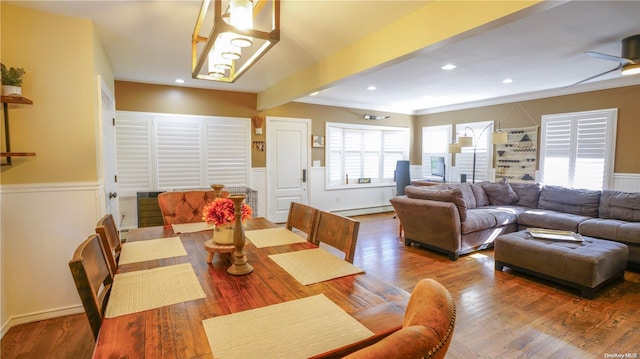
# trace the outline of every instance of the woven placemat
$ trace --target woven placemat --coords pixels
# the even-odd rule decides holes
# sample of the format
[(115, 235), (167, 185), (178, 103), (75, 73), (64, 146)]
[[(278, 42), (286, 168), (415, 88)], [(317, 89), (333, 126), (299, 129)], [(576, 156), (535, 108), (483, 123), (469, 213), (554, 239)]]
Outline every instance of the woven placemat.
[(306, 239), (299, 236), (285, 228), (268, 228), (270, 229), (251, 230), (245, 232), (246, 238), (250, 240), (255, 247), (259, 248), (282, 245), (306, 242)]
[(190, 263), (182, 264), (124, 273), (115, 275), (106, 311), (105, 317), (110, 318), (192, 300), (205, 298), (205, 294)]
[(186, 233), (190, 233), (203, 231), (208, 230), (212, 230), (215, 226), (212, 224), (208, 224), (205, 222), (195, 222), (197, 223), (171, 224), (173, 230), (175, 234)]
[(119, 265), (153, 260), (188, 255), (179, 237), (170, 237), (168, 238), (164, 238), (141, 241), (129, 242), (123, 244), (121, 254), (120, 253)]
[(365, 271), (321, 248), (317, 248), (311, 249), (271, 255), (268, 256), (303, 285), (307, 285), (340, 277), (364, 272)]
[(321, 293), (314, 296), (209, 319), (202, 321), (214, 358), (305, 358), (323, 353), (370, 337), (374, 334)]

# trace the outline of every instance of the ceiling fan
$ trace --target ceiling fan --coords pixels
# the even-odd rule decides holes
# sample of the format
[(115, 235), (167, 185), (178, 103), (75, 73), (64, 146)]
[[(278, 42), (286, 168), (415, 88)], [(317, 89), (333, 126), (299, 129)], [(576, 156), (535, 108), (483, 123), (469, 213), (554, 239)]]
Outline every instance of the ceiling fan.
[(621, 40), (622, 46), (621, 57), (589, 51), (585, 52), (586, 55), (596, 58), (618, 62), (619, 63), (617, 67), (575, 83), (569, 86), (573, 86), (585, 82), (609, 73), (615, 71), (622, 69), (621, 75), (625, 75), (640, 74), (640, 34), (636, 34), (625, 38)]

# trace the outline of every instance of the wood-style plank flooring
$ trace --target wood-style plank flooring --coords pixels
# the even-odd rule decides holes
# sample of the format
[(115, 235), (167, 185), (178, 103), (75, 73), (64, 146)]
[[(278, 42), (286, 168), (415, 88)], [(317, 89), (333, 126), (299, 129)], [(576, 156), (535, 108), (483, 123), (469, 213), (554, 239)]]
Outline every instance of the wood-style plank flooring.
[[(452, 342), (446, 358), (616, 358), (640, 358), (640, 273), (626, 271), (625, 280), (613, 283), (599, 292), (594, 300), (582, 299), (576, 290), (541, 280), (507, 269), (503, 272), (494, 271), (493, 250), (488, 250), (461, 257), (458, 261), (452, 262), (445, 256), (420, 247), (405, 247), (403, 241), (398, 238), (398, 222), (388, 213), (354, 217), (362, 222), (354, 264), (363, 268), (370, 273), (410, 292), (420, 279), (428, 277), (436, 279), (451, 291), (457, 306), (457, 320)], [(0, 358), (90, 358), (94, 343), (84, 313), (12, 327), (0, 342)]]

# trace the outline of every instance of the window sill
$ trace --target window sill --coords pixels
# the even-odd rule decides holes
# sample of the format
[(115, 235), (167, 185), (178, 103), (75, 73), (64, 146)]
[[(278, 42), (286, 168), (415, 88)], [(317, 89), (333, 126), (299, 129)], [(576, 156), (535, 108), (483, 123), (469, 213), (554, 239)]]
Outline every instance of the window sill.
[(381, 187), (394, 187), (397, 185), (394, 183), (370, 183), (366, 184), (350, 183), (352, 184), (347, 184), (328, 186), (324, 189), (327, 190), (334, 190), (355, 189), (378, 188)]

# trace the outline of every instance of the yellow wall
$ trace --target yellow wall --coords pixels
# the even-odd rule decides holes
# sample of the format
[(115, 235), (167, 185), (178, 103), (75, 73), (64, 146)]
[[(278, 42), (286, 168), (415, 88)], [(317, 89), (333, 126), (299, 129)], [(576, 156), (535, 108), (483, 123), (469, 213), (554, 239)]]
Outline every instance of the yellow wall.
[(13, 166), (2, 166), (1, 184), (14, 184), (97, 181), (96, 146), (97, 90), (96, 75), (98, 71), (106, 71), (107, 80), (113, 82), (113, 77), (107, 59), (96, 60), (96, 54), (104, 53), (97, 46), (92, 23), (88, 20), (58, 15), (2, 4), (1, 62), (10, 67), (22, 67), (26, 69), (22, 90), (23, 95), (33, 101), (33, 105), (9, 105), (11, 151), (20, 152), (36, 152), (36, 157), (13, 157)]
[[(500, 121), (502, 128), (540, 126), (542, 115), (585, 111), (614, 108), (618, 109), (617, 131), (614, 173), (640, 173), (640, 161), (637, 156), (640, 151), (640, 143), (636, 137), (640, 131), (640, 85), (610, 89), (526, 101), (490, 106), (418, 116), (416, 123), (414, 144), (412, 152), (417, 155), (421, 155), (421, 127), (433, 125), (454, 124), (481, 121)], [(412, 157), (412, 163), (419, 164), (418, 158)]]

